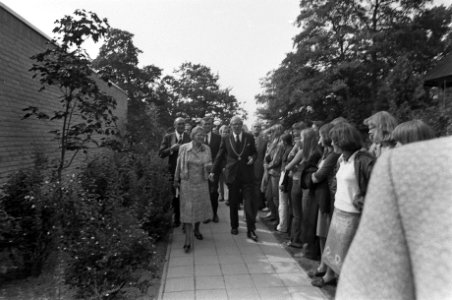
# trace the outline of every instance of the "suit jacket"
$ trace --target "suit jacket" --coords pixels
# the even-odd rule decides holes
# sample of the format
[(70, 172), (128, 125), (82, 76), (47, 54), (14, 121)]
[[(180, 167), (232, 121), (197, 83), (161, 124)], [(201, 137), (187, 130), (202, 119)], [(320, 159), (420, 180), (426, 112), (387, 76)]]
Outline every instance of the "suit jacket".
[(220, 147), (221, 141), (221, 136), (212, 132), (211, 133), (211, 137), (209, 142), (208, 145), (210, 147), (212, 158), (212, 162), (214, 161), (218, 153)]
[(452, 269), (452, 137), (448, 137), (424, 142), (409, 144), (400, 148), (388, 151), (380, 156), (373, 170), (367, 192), (366, 199), (359, 227), (343, 265), (335, 299), (452, 299), (452, 281), (450, 277)]
[[(173, 176), (176, 168), (177, 163), (178, 151), (172, 151), (170, 150), (171, 146), (172, 146), (177, 143), (176, 138), (176, 133), (174, 132), (172, 133), (166, 134), (163, 138), (159, 151), (159, 156), (162, 158), (168, 157), (168, 169), (169, 173)], [(190, 138), (187, 133), (184, 132), (182, 135), (182, 138), (179, 142), (179, 144), (182, 144), (190, 142)]]
[(235, 181), (239, 174), (243, 183), (249, 183), (254, 181), (254, 169), (253, 164), (249, 165), (246, 164), (250, 156), (253, 157), (253, 162), (256, 158), (256, 151), (254, 137), (248, 133), (242, 132), (241, 149), (236, 149), (233, 133), (222, 138), (220, 146), (213, 168), (213, 172), (217, 175), (221, 172), (222, 162), (226, 160), (225, 170), (224, 174), (226, 183), (231, 183)]

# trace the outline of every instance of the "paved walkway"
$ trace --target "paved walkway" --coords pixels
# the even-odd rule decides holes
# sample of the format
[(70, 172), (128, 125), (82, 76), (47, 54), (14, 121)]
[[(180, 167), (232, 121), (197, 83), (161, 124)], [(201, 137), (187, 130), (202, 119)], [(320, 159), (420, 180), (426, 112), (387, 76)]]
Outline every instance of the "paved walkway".
[(205, 238), (201, 241), (195, 240), (195, 245), (189, 254), (183, 252), (184, 236), (180, 227), (174, 230), (169, 246), (168, 257), (160, 289), (159, 299), (163, 300), (176, 299), (187, 300), (194, 299), (198, 300), (203, 299), (213, 300), (234, 299), (246, 300), (253, 299), (327, 299), (319, 289), (312, 286), (305, 272), (290, 255), (278, 242), (273, 235), (262, 223), (258, 222), (256, 232), (259, 237), (258, 244), (246, 238), (246, 225), (243, 219), (243, 211), (240, 211), (240, 222), (239, 235), (230, 235), (229, 214), (229, 208), (220, 201), (219, 212), (220, 223), (201, 224), (200, 230)]

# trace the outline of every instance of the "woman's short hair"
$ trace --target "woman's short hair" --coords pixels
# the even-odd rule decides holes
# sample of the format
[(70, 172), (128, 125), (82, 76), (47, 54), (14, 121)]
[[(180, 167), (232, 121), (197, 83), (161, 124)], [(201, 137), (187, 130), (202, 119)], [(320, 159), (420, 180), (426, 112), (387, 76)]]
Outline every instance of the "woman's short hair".
[(373, 142), (378, 143), (393, 143), (394, 141), (392, 138), (392, 132), (398, 123), (396, 119), (389, 112), (385, 111), (380, 111), (365, 119), (363, 123), (369, 127), (375, 127), (376, 129)]
[(423, 121), (419, 119), (408, 121), (400, 124), (393, 130), (392, 134), (393, 138), (396, 142), (400, 142), (403, 145), (414, 142), (426, 140), (430, 139), (435, 138), (435, 133), (433, 129)]
[(303, 159), (307, 160), (319, 149), (318, 146), (318, 134), (315, 130), (311, 128), (307, 128), (307, 129), (302, 130), (300, 134), (303, 138), (302, 147), (302, 155)]
[(352, 153), (362, 148), (363, 145), (361, 133), (352, 125), (348, 123), (343, 122), (336, 125), (329, 131), (330, 137), (333, 143), (343, 151), (347, 151)]
[(319, 135), (323, 138), (323, 143), (327, 146), (331, 146), (331, 142), (330, 131), (334, 126), (332, 123), (328, 123), (320, 127), (319, 131)]
[(204, 128), (200, 126), (197, 126), (195, 127), (191, 130), (190, 137), (193, 141), (194, 136), (199, 133), (201, 133), (199, 132), (205, 133), (205, 132)]

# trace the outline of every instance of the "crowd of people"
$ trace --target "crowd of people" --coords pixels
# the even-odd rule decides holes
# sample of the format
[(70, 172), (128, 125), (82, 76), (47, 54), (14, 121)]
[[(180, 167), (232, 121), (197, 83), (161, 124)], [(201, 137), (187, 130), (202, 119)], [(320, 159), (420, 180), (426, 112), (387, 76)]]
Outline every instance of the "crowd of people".
[[(381, 110), (363, 121), (369, 137), (341, 116), (328, 123), (301, 121), (286, 129), (279, 123), (266, 128), (257, 121), (249, 131), (244, 129), (242, 118), (233, 117), (228, 125), (218, 127), (218, 134), (213, 131), (213, 120), (209, 117), (202, 119), (201, 124), (190, 130), (190, 141), (182, 117), (175, 120), (175, 132), (165, 135), (160, 148), (161, 157), (169, 156), (169, 169), (174, 185), (174, 223), (176, 227), (183, 221), (186, 235), (184, 248), (188, 253), (192, 244), (192, 231), (197, 239), (202, 239), (198, 224), (209, 221), (218, 222), (217, 208), (219, 199), (229, 201), (231, 234), (238, 235), (238, 212), (242, 202), (247, 226), (247, 237), (256, 241), (255, 222), (259, 210), (275, 232), (286, 238), (285, 246), (299, 249), (298, 256), (320, 261), (318, 267), (308, 272), (312, 285), (320, 287), (330, 284), (336, 284), (343, 266), (360, 224), (364, 222), (366, 228), (358, 232), (358, 239), (366, 239), (366, 235), (370, 235), (367, 222), (375, 225), (375, 221), (362, 221), (362, 216), (368, 201), (380, 201), (364, 199), (377, 198), (382, 192), (372, 185), (389, 178), (373, 178), (383, 176), (383, 170), (378, 175), (373, 172), (374, 165), (383, 157), (388, 157), (391, 149), (412, 143), (435, 138), (435, 133), (431, 127), (421, 120), (413, 120), (399, 124), (391, 114)], [(358, 256), (351, 260), (359, 261), (361, 269), (365, 263), (376, 263), (371, 259), (365, 260)], [(359, 273), (355, 269), (358, 262), (353, 266), (346, 265), (356, 280)], [(351, 286), (357, 282), (347, 278), (344, 283)], [(339, 294), (350, 296), (344, 288)], [(376, 212), (367, 212), (374, 217)], [(353, 291), (364, 291), (356, 287)]]

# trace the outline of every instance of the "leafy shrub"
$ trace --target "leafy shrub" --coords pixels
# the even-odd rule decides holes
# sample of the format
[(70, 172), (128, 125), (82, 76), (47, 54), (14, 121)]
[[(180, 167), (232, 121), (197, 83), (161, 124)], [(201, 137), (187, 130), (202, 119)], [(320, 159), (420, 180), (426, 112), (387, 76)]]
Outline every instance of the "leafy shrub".
[(64, 251), (69, 254), (68, 267), (65, 273), (65, 279), (67, 283), (77, 288), (79, 298), (93, 297), (100, 299), (113, 298), (122, 292), (122, 288), (133, 279), (133, 272), (139, 267), (151, 268), (153, 251), (156, 240), (167, 235), (170, 228), (171, 214), (169, 204), (171, 197), (169, 181), (166, 177), (166, 168), (156, 156), (148, 155), (144, 156), (127, 153), (113, 153), (93, 159), (78, 178), (64, 188), (63, 213)]
[(152, 152), (148, 154), (118, 153), (93, 160), (84, 172), (82, 183), (85, 189), (94, 194), (100, 199), (105, 199), (107, 191), (106, 186), (112, 186), (116, 189), (115, 193), (119, 194), (123, 206), (132, 209), (145, 230), (157, 241), (167, 235), (171, 227), (171, 188), (166, 166), (156, 153)]
[(79, 195), (72, 197), (78, 201), (66, 200), (65, 210), (76, 212), (71, 219), (65, 223), (65, 240), (64, 249), (69, 255), (65, 272), (65, 282), (77, 288), (77, 296), (84, 299), (94, 296), (95, 299), (108, 299), (116, 297), (127, 283), (132, 280), (132, 272), (139, 267), (149, 265), (153, 254), (153, 241), (146, 232), (141, 229), (138, 221), (131, 211), (121, 206), (119, 199), (113, 195), (100, 200), (92, 195)]
[(42, 266), (51, 251), (51, 247), (55, 226), (55, 207), (41, 187), (45, 185), (44, 179), (45, 161), (42, 157), (37, 157), (34, 168), (21, 170), (16, 173), (11, 175), (3, 187), (3, 195), (0, 196), (0, 241), (1, 249), (9, 253), (9, 256), (16, 272), (20, 276), (24, 276), (31, 275), (36, 276), (41, 273)]

